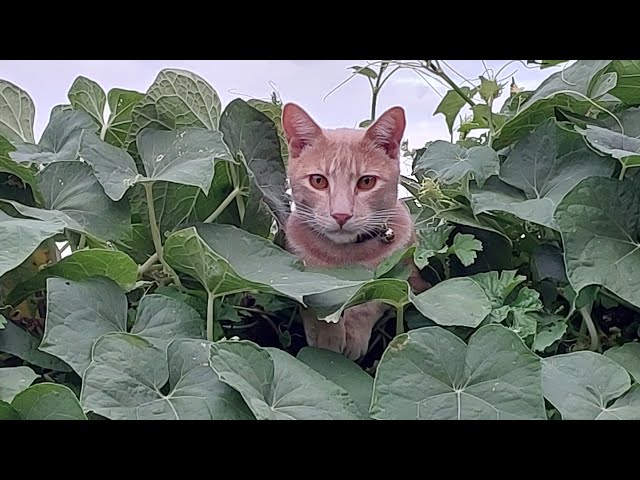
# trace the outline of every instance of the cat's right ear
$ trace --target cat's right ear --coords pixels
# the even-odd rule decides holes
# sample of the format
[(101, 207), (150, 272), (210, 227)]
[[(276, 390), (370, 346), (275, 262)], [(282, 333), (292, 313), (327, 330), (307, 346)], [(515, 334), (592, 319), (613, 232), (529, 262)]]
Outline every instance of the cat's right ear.
[(304, 110), (296, 104), (288, 103), (283, 107), (282, 116), (282, 125), (286, 139), (287, 140), (291, 157), (298, 157), (304, 148), (310, 146), (316, 138), (322, 135), (322, 130)]

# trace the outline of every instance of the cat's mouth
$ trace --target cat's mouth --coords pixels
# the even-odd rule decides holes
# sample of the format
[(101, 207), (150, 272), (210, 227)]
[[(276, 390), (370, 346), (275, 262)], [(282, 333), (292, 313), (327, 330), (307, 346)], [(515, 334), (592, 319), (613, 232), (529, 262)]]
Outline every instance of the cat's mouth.
[(333, 231), (325, 231), (323, 234), (324, 236), (333, 242), (339, 244), (344, 244), (355, 243), (359, 236), (358, 232), (349, 231), (340, 229)]

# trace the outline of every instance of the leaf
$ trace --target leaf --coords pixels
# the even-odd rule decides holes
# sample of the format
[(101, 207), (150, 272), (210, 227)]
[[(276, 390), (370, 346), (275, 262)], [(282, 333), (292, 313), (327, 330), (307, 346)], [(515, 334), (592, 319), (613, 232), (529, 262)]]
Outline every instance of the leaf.
[(640, 383), (640, 344), (636, 343), (627, 343), (621, 346), (611, 348), (604, 353), (604, 355), (617, 363), (626, 369), (633, 378), (636, 383)]
[(536, 318), (531, 316), (530, 313), (539, 311), (543, 309), (543, 305), (539, 298), (539, 293), (536, 291), (527, 287), (524, 287), (519, 291), (516, 300), (507, 306), (508, 310), (507, 315), (511, 314), (513, 318), (511, 329), (517, 333), (522, 339), (536, 334), (537, 330), (537, 323)]
[(612, 66), (614, 71), (617, 75), (617, 81), (615, 87), (609, 92), (627, 105), (640, 105), (640, 60), (614, 60)]
[(359, 366), (342, 355), (329, 350), (310, 347), (304, 347), (298, 353), (296, 358), (348, 392), (363, 416), (368, 418), (373, 386), (373, 378), (368, 374)]
[[(91, 351), (95, 343), (101, 336), (115, 332), (127, 332), (127, 311), (128, 303), (126, 295), (113, 281), (103, 277), (93, 277), (81, 281), (65, 280), (50, 277), (47, 281), (47, 320), (40, 350), (54, 355), (68, 363), (81, 377), (91, 361)], [(161, 295), (145, 295), (139, 302), (136, 319), (131, 331), (155, 345), (162, 348), (172, 339), (193, 337), (202, 338), (202, 320), (196, 311), (183, 302)]]
[(591, 125), (587, 125), (585, 129), (576, 129), (579, 133), (583, 134), (592, 147), (601, 152), (607, 154), (620, 161), (623, 167), (627, 168), (640, 166), (640, 138), (628, 136), (602, 127)]
[(613, 162), (594, 153), (586, 146), (580, 135), (560, 128), (554, 120), (550, 119), (537, 127), (534, 132), (518, 142), (507, 159), (500, 168), (500, 179), (492, 178), (487, 181), (482, 190), (472, 188), (472, 207), (475, 214), (492, 211), (503, 211), (514, 215), (523, 220), (558, 229), (553, 217), (556, 206), (568, 192), (583, 179), (592, 176), (611, 176), (615, 167)]
[(240, 99), (235, 99), (225, 108), (220, 121), (220, 130), (224, 135), (224, 139), (233, 155), (240, 151), (245, 159), (250, 181), (255, 184), (264, 197), (265, 202), (282, 224), (289, 210), (286, 193), (286, 173), (283, 160), (280, 153), (281, 149), (280, 141), (275, 124), (265, 115)]
[(221, 110), (221, 103), (217, 93), (203, 78), (191, 72), (177, 69), (163, 69), (158, 75), (147, 91), (145, 96), (134, 106), (131, 115), (132, 122), (129, 133), (127, 146), (137, 138), (139, 132), (147, 128), (158, 130), (177, 130), (185, 128), (201, 128), (211, 130), (218, 130), (219, 119)]
[(10, 154), (11, 158), (18, 162), (30, 162), (40, 164), (68, 161), (77, 161), (81, 135), (83, 130), (94, 131), (98, 128), (89, 115), (82, 111), (62, 111), (52, 116), (37, 146), (19, 147), (16, 151)]
[(497, 82), (493, 79), (488, 79), (481, 75), (479, 78), (481, 82), (479, 89), (479, 93), (481, 98), (487, 103), (489, 103), (499, 95), (500, 87)]
[(447, 185), (453, 184), (462, 181), (467, 174), (471, 173), (479, 186), (483, 186), (487, 179), (493, 175), (497, 175), (499, 171), (499, 161), (496, 152), (488, 147), (482, 146), (467, 148), (441, 140), (437, 140), (428, 146), (423, 154), (414, 164), (414, 175), (428, 176), (432, 171), (440, 181)]
[(352, 70), (353, 70), (354, 74), (358, 74), (373, 79), (377, 79), (378, 75), (375, 71), (368, 67), (358, 66), (352, 66), (348, 68)]
[(10, 143), (4, 137), (0, 136), (0, 172), (7, 173), (19, 178), (24, 184), (29, 186), (33, 194), (34, 199), (41, 204), (43, 202), (42, 195), (37, 185), (37, 182), (32, 170), (25, 166), (19, 164), (10, 158), (9, 154), (15, 150), (15, 147)]
[[(521, 106), (517, 114), (508, 120), (496, 135), (492, 147), (499, 150), (511, 144), (527, 134), (531, 128), (543, 122), (551, 117), (555, 108), (560, 107), (565, 108), (577, 114), (584, 114), (593, 106), (593, 102), (602, 98), (608, 92), (602, 87), (594, 91), (592, 87), (611, 64), (611, 60), (580, 60), (565, 69), (552, 75), (542, 82), (538, 88)], [(609, 85), (612, 89), (615, 85)]]
[[(465, 106), (466, 102), (455, 90), (449, 90), (442, 99), (435, 111), (434, 115), (440, 113), (444, 115), (449, 132), (452, 133), (455, 120), (463, 106)], [(477, 90), (465, 86), (459, 87), (469, 99), (474, 96)]]
[(127, 143), (128, 134), (132, 124), (132, 112), (135, 106), (144, 98), (144, 94), (136, 91), (115, 88), (109, 91), (107, 98), (109, 109), (111, 113), (107, 122), (106, 131), (103, 138), (107, 143), (123, 149)]
[(74, 81), (68, 93), (68, 97), (73, 109), (82, 111), (90, 115), (96, 124), (103, 127), (105, 121), (103, 116), (106, 103), (106, 96), (104, 91), (95, 81), (79, 75)]
[(46, 240), (64, 231), (64, 224), (55, 219), (45, 221), (28, 219), (13, 218), (0, 212), (0, 245), (2, 245), (2, 255), (0, 255), (0, 277), (11, 270), (19, 266), (30, 257), (33, 252)]
[(18, 394), (13, 401), (11, 406), (26, 420), (85, 420), (87, 419), (76, 397), (70, 388), (63, 385), (45, 382), (34, 385)]
[(317, 272), (305, 272), (297, 257), (281, 249), (268, 240), (230, 225), (216, 224), (200, 224), (196, 227), (186, 228), (173, 234), (165, 241), (164, 256), (166, 260), (174, 269), (187, 274), (198, 280), (209, 293), (219, 295), (245, 291), (280, 294), (303, 303), (305, 296), (345, 287), (359, 287), (363, 281), (342, 280), (330, 275)]
[(0, 329), (4, 329), (7, 322), (6, 318), (1, 314), (0, 315)]
[[(542, 360), (542, 386), (545, 396), (562, 415), (563, 420), (576, 420), (621, 419), (640, 419), (640, 397), (635, 389), (623, 397), (618, 398), (630, 390), (631, 385), (629, 376), (625, 369), (612, 360), (602, 355), (588, 351), (581, 351), (567, 354), (557, 355)], [(625, 408), (625, 412), (615, 412), (621, 406), (618, 402), (632, 406), (634, 408)], [(609, 406), (617, 398), (617, 405)], [(630, 394), (631, 398), (621, 400)]]
[(476, 252), (483, 250), (482, 242), (476, 239), (474, 235), (457, 233), (454, 238), (452, 246), (450, 248), (451, 252), (456, 255), (464, 266), (469, 266), (474, 263), (477, 257)]
[(415, 247), (409, 247), (407, 248), (403, 248), (396, 250), (386, 258), (377, 266), (374, 274), (375, 278), (387, 277), (391, 276), (396, 272), (397, 268), (402, 266), (409, 258), (413, 258)]
[(38, 377), (31, 368), (23, 366), (17, 366), (19, 367), (0, 368), (0, 400), (9, 403), (11, 403), (16, 395), (29, 387), (34, 380)]
[(226, 341), (212, 344), (210, 348), (210, 363), (220, 380), (238, 391), (258, 420), (359, 420), (361, 415), (353, 400), (345, 390), (282, 350), (271, 348), (262, 348), (248, 341)]
[(574, 290), (578, 292), (590, 285), (599, 285), (603, 286), (618, 296), (636, 306), (640, 306), (640, 281), (636, 273), (640, 268), (640, 227), (638, 220), (640, 213), (640, 192), (636, 184), (629, 180), (619, 181), (611, 178), (591, 177), (583, 180), (559, 203), (555, 214), (555, 218), (561, 232), (564, 244), (567, 275)]
[(289, 156), (287, 143), (282, 126), (282, 107), (281, 103), (267, 102), (257, 99), (250, 99), (246, 101), (250, 106), (263, 113), (275, 124), (277, 130), (281, 148), (280, 152), (284, 163), (286, 164)]
[(567, 283), (567, 279), (562, 250), (557, 246), (550, 244), (540, 244), (535, 247), (531, 254), (531, 264), (530, 266), (534, 281), (539, 282), (546, 280), (550, 280), (557, 284)]
[(33, 293), (46, 289), (46, 279), (53, 277), (59, 277), (71, 280), (78, 281), (95, 276), (101, 276), (109, 278), (114, 281), (122, 288), (127, 291), (132, 290), (137, 282), (137, 275), (138, 265), (126, 254), (117, 250), (101, 249), (89, 249), (76, 251), (58, 262), (42, 270), (33, 277), (17, 285), (9, 294), (5, 300), (5, 304), (16, 306)]
[(425, 268), (429, 263), (429, 259), (437, 255), (446, 253), (448, 250), (446, 243), (451, 233), (455, 227), (450, 225), (445, 224), (432, 227), (428, 227), (417, 229), (418, 244), (416, 247), (413, 258), (415, 265), (421, 270)]
[(23, 420), (23, 419), (19, 412), (18, 412), (6, 402), (0, 401), (0, 420)]
[[(135, 335), (122, 333), (113, 333), (100, 337), (93, 347), (91, 363), (85, 372), (81, 403), (87, 409), (112, 420), (232, 420), (253, 419), (238, 393), (220, 381), (209, 365), (210, 342), (198, 340), (174, 340), (170, 342), (165, 352), (143, 338)], [(167, 381), (170, 390), (165, 396), (162, 392)]]
[(468, 277), (460, 277), (446, 280), (415, 296), (409, 291), (409, 297), (411, 301), (421, 313), (439, 325), (448, 326), (456, 326), (477, 327), (491, 312), (491, 303), (484, 291), (476, 281)]
[(426, 420), (431, 419), (443, 420), (452, 419), (467, 420), (534, 419), (541, 420), (546, 418), (540, 380), (540, 359), (530, 352), (516, 334), (499, 325), (490, 325), (481, 328), (470, 338), (468, 346), (454, 334), (440, 327), (425, 327), (397, 336), (386, 349), (377, 368), (371, 410), (372, 417), (378, 419)]
[(35, 107), (33, 101), (27, 92), (12, 83), (5, 80), (0, 80), (0, 134), (12, 142), (21, 141), (30, 143), (34, 143), (34, 137), (33, 128), (35, 113)]
[(20, 358), (24, 361), (37, 366), (44, 368), (62, 372), (71, 372), (72, 368), (56, 357), (43, 352), (39, 350), (40, 340), (12, 322), (8, 322), (6, 326), (0, 333), (0, 351), (13, 355)]
[(517, 275), (515, 271), (504, 271), (502, 272), (493, 271), (489, 272), (476, 274), (472, 277), (484, 291), (492, 306), (495, 309), (503, 306), (507, 298), (516, 287), (526, 280), (526, 276)]
[(538, 330), (535, 337), (531, 348), (533, 352), (543, 352), (554, 343), (562, 338), (566, 332), (568, 327), (566, 319), (563, 317), (555, 315), (549, 315), (547, 316), (552, 317), (556, 320)]

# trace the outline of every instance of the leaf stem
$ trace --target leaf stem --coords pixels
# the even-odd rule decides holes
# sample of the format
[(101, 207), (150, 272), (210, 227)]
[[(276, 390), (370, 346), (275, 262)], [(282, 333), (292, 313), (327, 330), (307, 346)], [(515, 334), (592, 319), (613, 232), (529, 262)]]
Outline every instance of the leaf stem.
[(460, 88), (442, 69), (438, 64), (430, 61), (426, 60), (427, 69), (444, 80), (459, 96), (468, 104), (472, 107), (476, 105), (464, 92)]
[(622, 165), (621, 167), (621, 171), (619, 177), (619, 179), (620, 181), (624, 180), (625, 175), (628, 167), (626, 165)]
[(397, 311), (396, 320), (396, 336), (400, 335), (400, 334), (404, 333), (404, 309), (405, 305), (403, 304), (398, 304), (396, 307), (396, 313)]
[[(177, 274), (165, 261), (163, 256), (161, 236), (155, 213), (155, 208), (153, 194), (153, 182), (143, 183), (143, 185), (145, 192), (149, 216), (151, 235), (156, 250), (157, 258), (163, 266), (166, 273), (173, 277), (174, 281), (177, 286), (181, 286), (181, 283)], [(145, 264), (149, 262), (148, 260)]]
[(204, 223), (211, 223), (215, 221), (218, 217), (229, 205), (241, 192), (240, 188), (236, 186), (234, 189), (222, 202), (211, 215), (204, 220)]
[(590, 350), (594, 351), (598, 351), (600, 347), (599, 339), (596, 327), (594, 322), (591, 316), (591, 306), (583, 307), (578, 310), (582, 317), (586, 325), (589, 332), (590, 338)]
[(85, 234), (81, 234), (77, 249), (79, 249), (79, 250), (84, 248), (86, 244), (86, 238)]
[(207, 303), (206, 333), (208, 341), (213, 341), (214, 331), (214, 304), (216, 296), (212, 292), (208, 292)]

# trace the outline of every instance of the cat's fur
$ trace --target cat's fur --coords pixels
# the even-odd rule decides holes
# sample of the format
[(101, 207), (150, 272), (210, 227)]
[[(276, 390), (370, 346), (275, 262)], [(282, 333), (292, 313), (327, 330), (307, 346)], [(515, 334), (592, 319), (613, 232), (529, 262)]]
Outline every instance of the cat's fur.
[[(374, 268), (394, 251), (414, 243), (413, 223), (408, 210), (398, 199), (398, 189), (400, 170), (400, 146), (406, 123), (403, 109), (399, 107), (390, 108), (366, 129), (323, 129), (299, 106), (289, 103), (283, 107), (282, 124), (289, 147), (288, 173), (295, 209), (288, 218), (286, 226), (287, 248), (310, 266), (332, 267), (358, 265)], [(339, 323), (320, 322), (309, 309), (301, 312), (308, 344), (342, 353), (354, 360), (366, 354), (373, 327), (386, 311), (387, 306), (377, 300), (346, 309)], [(392, 228), (395, 234), (394, 242), (386, 243), (377, 238), (354, 244), (359, 234), (369, 233), (385, 226)], [(428, 288), (414, 265), (410, 282), (414, 290), (421, 291)], [(366, 176), (377, 178), (372, 189), (359, 188), (358, 180)], [(321, 189), (311, 184), (314, 179), (323, 185)], [(322, 175), (327, 182), (323, 183), (313, 175)]]

